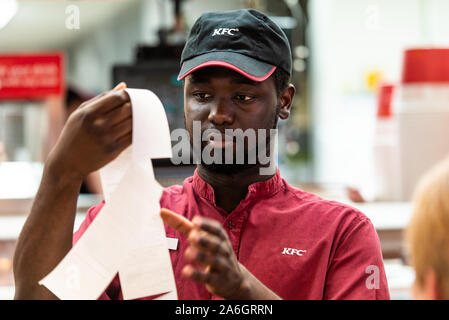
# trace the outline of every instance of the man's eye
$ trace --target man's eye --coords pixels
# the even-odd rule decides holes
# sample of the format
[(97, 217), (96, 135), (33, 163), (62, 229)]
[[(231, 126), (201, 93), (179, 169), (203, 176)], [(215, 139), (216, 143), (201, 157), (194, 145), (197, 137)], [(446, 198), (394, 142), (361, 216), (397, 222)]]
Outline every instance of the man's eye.
[(236, 98), (238, 101), (245, 102), (251, 101), (253, 98), (252, 96), (246, 95), (237, 95)]
[(200, 93), (196, 93), (193, 95), (201, 100), (206, 100), (210, 98), (211, 96), (210, 94), (201, 92)]

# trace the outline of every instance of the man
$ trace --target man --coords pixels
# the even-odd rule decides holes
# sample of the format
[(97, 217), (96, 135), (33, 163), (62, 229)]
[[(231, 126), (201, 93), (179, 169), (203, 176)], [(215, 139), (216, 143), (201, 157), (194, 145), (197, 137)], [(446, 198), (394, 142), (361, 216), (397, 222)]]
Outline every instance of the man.
[[(244, 164), (199, 164), (193, 177), (186, 179), (182, 186), (166, 187), (160, 200), (161, 208), (168, 208), (176, 214), (164, 210), (167, 237), (179, 238), (178, 250), (170, 250), (179, 299), (388, 299), (389, 295), (378, 238), (370, 221), (361, 212), (339, 203), (328, 201), (288, 185), (278, 171), (269, 175), (261, 174), (262, 163), (251, 164), (246, 156)], [(288, 119), (295, 89), (288, 81), (291, 71), (291, 53), (287, 38), (277, 25), (260, 12), (252, 9), (203, 14), (194, 24), (182, 54), (179, 78), (184, 80), (184, 95), (186, 126), (191, 136), (194, 121), (200, 121), (202, 130), (215, 129), (222, 133), (229, 129), (257, 129), (268, 130), (277, 127), (277, 119)], [(41, 186), (18, 243), (15, 259), (16, 298), (52, 298), (53, 294), (36, 283), (51, 270), (71, 248), (73, 224), (78, 189), (83, 177), (112, 160), (131, 143), (131, 114), (128, 95), (119, 87), (114, 91), (103, 94), (82, 105), (69, 120), (47, 162)], [(88, 211), (86, 219), (72, 239), (75, 244), (102, 208), (101, 204)], [(120, 283), (117, 276), (100, 298), (121, 299)], [(225, 140), (208, 140), (201, 147), (211, 146), (214, 152), (227, 146)], [(246, 154), (252, 146), (246, 145)]]

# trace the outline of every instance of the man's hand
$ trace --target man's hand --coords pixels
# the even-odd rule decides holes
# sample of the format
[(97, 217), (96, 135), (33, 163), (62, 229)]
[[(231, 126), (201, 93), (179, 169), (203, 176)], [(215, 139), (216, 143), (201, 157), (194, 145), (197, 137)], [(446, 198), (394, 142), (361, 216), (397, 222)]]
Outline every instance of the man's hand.
[(244, 266), (239, 263), (233, 251), (232, 246), (226, 232), (217, 221), (196, 216), (192, 222), (181, 216), (167, 209), (161, 209), (161, 217), (169, 226), (179, 231), (188, 237), (190, 245), (186, 250), (184, 256), (186, 260), (191, 264), (186, 265), (182, 271), (183, 276), (204, 284), (209, 292), (216, 296), (222, 297), (226, 299), (272, 299), (279, 298), (255, 278)]
[[(181, 232), (188, 237), (190, 245), (185, 252), (184, 257), (191, 264), (187, 264), (182, 271), (183, 276), (205, 284), (208, 291), (214, 295), (223, 297), (227, 299), (244, 299), (248, 289), (248, 283), (237, 259), (233, 251), (231, 244), (225, 231), (218, 222), (207, 218), (195, 217), (192, 222), (181, 216), (167, 209), (161, 209), (161, 216), (168, 225)], [(202, 268), (193, 265), (198, 263)]]
[(15, 299), (57, 299), (55, 295), (46, 288), (37, 283), (58, 264), (72, 247), (72, 238), (79, 191), (83, 179), (87, 174), (100, 168), (113, 159), (131, 143), (132, 122), (131, 117), (131, 108), (128, 95), (122, 89), (127, 86), (120, 83), (114, 90), (98, 96), (82, 104), (69, 118), (56, 145), (47, 160), (42, 180), (31, 209), (18, 240), (14, 256)]
[(82, 180), (90, 173), (99, 169), (114, 159), (127, 147), (131, 144), (132, 134), (132, 116), (130, 99), (127, 93), (122, 89), (127, 86), (121, 83), (115, 88), (81, 104), (79, 108), (71, 114), (56, 145), (49, 156), (48, 165), (54, 173), (63, 178), (68, 177)]

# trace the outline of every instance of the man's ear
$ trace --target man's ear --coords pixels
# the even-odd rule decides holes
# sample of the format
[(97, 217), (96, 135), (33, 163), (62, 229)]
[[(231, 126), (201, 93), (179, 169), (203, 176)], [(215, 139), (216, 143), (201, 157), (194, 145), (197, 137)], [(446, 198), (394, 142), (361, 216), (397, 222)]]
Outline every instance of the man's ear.
[(283, 120), (287, 119), (289, 117), (291, 108), (295, 93), (295, 88), (293, 84), (289, 84), (286, 88), (281, 91), (279, 98), (279, 104), (280, 108), (279, 117)]

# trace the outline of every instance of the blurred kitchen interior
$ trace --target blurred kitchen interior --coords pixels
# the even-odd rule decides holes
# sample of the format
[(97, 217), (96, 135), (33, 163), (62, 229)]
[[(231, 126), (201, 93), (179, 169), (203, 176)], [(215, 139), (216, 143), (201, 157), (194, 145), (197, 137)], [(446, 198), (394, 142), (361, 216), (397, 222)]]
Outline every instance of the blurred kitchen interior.
[[(442, 0), (178, 0), (51, 1), (33, 0), (0, 0), (0, 298), (9, 299), (13, 296), (12, 257), (16, 241), (40, 181), (43, 164), (63, 125), (68, 112), (69, 97), (78, 103), (125, 81), (129, 87), (150, 88), (161, 98), (172, 130), (184, 126), (182, 84), (176, 80), (180, 54), (188, 29), (203, 12), (253, 7), (266, 13), (283, 28), (290, 40), (293, 54), (293, 82), (297, 89), (291, 120), (280, 122), (279, 165), (282, 174), (290, 183), (327, 198), (351, 204), (367, 214), (379, 233), (392, 299), (408, 299), (414, 276), (410, 267), (406, 265), (406, 251), (402, 243), (402, 234), (411, 213), (411, 197), (415, 183), (422, 173), (449, 152), (449, 110), (446, 102), (449, 95), (449, 1)], [(179, 183), (194, 171), (191, 165), (175, 166), (166, 159), (154, 161), (156, 174), (163, 186)], [(87, 209), (101, 200), (101, 195), (82, 193), (79, 199), (76, 226), (81, 222)]]

